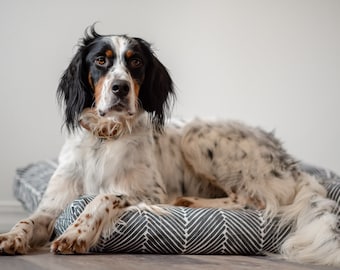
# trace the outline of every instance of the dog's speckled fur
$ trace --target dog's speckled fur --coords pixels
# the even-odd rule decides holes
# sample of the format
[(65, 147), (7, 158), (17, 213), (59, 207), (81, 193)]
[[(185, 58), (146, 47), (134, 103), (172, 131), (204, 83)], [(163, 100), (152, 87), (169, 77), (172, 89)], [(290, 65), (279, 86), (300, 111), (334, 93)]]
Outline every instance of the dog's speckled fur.
[(52, 242), (51, 252), (64, 254), (85, 253), (97, 242), (101, 233), (107, 231), (123, 212), (135, 208), (146, 208), (156, 212), (161, 210), (155, 204), (171, 204), (192, 207), (215, 207), (229, 209), (263, 209), (268, 216), (280, 216), (282, 225), (292, 222), (293, 230), (282, 247), (282, 254), (290, 260), (318, 264), (340, 265), (340, 247), (336, 216), (331, 213), (333, 202), (325, 198), (327, 192), (314, 178), (300, 171), (296, 160), (287, 153), (273, 134), (235, 122), (220, 121), (214, 122), (196, 120), (182, 125), (170, 124), (163, 126), (166, 112), (173, 92), (172, 81), (165, 67), (158, 61), (145, 41), (125, 36), (100, 36), (93, 29), (83, 40), (77, 53), (62, 78), (58, 91), (65, 113), (65, 124), (70, 132), (59, 158), (59, 166), (54, 174), (38, 209), (31, 217), (19, 222), (9, 233), (0, 235), (0, 252), (4, 254), (25, 254), (32, 247), (44, 244), (50, 239), (55, 219), (70, 202), (82, 194), (97, 194), (95, 198), (73, 224), (57, 239)]

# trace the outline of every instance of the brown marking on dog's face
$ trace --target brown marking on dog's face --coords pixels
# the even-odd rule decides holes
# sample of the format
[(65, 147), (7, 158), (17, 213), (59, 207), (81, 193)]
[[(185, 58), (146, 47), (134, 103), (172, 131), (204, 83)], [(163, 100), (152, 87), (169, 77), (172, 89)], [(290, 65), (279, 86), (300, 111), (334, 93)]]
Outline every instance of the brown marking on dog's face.
[(87, 214), (84, 216), (88, 219), (92, 218), (92, 215), (91, 214)]
[(110, 49), (109, 49), (105, 51), (105, 54), (107, 58), (112, 58), (113, 54), (113, 51)]
[[(84, 109), (94, 107), (99, 115), (102, 117), (119, 115), (120, 119), (125, 117), (130, 119), (136, 115), (137, 110), (143, 108), (150, 112), (154, 112), (154, 106), (149, 101), (145, 107), (140, 106), (147, 95), (139, 96), (142, 86), (146, 77), (147, 67), (152, 68), (152, 62), (154, 58), (152, 55), (152, 51), (146, 43), (140, 40), (123, 36), (108, 36), (99, 39), (92, 43), (84, 58), (84, 62), (87, 66), (87, 72), (85, 76), (85, 83), (91, 90), (88, 94), (89, 99), (87, 99)], [(124, 87), (124, 91), (120, 91), (116, 92), (112, 89), (119, 80), (125, 81), (128, 88)]]
[(128, 59), (132, 57), (134, 53), (132, 50), (128, 49), (125, 53), (125, 57)]
[(134, 87), (134, 91), (136, 98), (137, 99), (138, 99), (140, 88), (140, 84), (135, 80), (133, 80)]
[(96, 104), (98, 104), (100, 101), (101, 96), (102, 92), (103, 85), (105, 80), (105, 77), (101, 77), (95, 85), (94, 90), (94, 95)]

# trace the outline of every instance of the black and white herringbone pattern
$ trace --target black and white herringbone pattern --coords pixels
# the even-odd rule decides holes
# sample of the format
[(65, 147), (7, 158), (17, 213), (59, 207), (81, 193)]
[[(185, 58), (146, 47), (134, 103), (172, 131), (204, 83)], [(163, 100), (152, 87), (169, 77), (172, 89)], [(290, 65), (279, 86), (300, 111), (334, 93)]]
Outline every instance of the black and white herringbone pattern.
[[(257, 255), (272, 252), (277, 252), (290, 231), (290, 227), (279, 228), (277, 224), (278, 220), (265, 218), (262, 211), (244, 210), (194, 209), (179, 207), (165, 207), (169, 214), (165, 215), (156, 215), (147, 211), (132, 211), (124, 213), (118, 222), (112, 225), (112, 232), (107, 236), (102, 235), (98, 244), (91, 250), (95, 252), (118, 253), (148, 253), (171, 254), (212, 254)], [(33, 164), (23, 169), (18, 170), (15, 180), (15, 195), (24, 204), (26, 208), (32, 211), (36, 208), (47, 185), (49, 179), (57, 165), (53, 160)], [(304, 164), (300, 167), (305, 171), (314, 175), (326, 188), (328, 192), (328, 197), (336, 201), (340, 206), (340, 178), (330, 171)], [(85, 196), (74, 201), (62, 214), (58, 219), (55, 226), (55, 235), (57, 236), (63, 233), (70, 224), (74, 221), (93, 198), (93, 196)], [(340, 215), (339, 207), (334, 210)]]
[[(277, 220), (264, 219), (262, 211), (242, 210), (237, 211), (217, 209), (194, 209), (182, 207), (163, 207), (170, 213), (166, 215), (156, 215), (147, 211), (133, 211), (127, 212), (122, 216), (117, 224), (113, 225), (113, 232), (107, 236), (102, 236), (97, 246), (92, 249), (93, 252), (118, 253), (142, 253), (165, 254), (234, 254), (255, 255), (267, 252), (276, 252), (289, 232), (289, 228), (277, 229)], [(74, 201), (58, 219), (55, 228), (57, 236), (63, 233), (66, 229), (76, 218), (93, 198), (89, 196)]]
[(14, 184), (13, 188), (14, 192), (14, 196), (23, 204), (24, 208), (30, 212), (33, 212), (38, 206), (47, 187), (49, 180), (58, 166), (57, 160), (47, 160), (39, 162), (30, 164), (23, 168), (17, 169), (16, 174), (14, 180)]

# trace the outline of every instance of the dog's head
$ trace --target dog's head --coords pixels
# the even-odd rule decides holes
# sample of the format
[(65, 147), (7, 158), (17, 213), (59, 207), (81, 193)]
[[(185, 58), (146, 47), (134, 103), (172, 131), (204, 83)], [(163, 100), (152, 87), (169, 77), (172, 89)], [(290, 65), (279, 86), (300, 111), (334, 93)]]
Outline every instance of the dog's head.
[(66, 126), (71, 132), (79, 126), (79, 120), (82, 112), (86, 109), (90, 108), (101, 118), (115, 119), (117, 121), (132, 120), (143, 111), (147, 111), (156, 130), (161, 130), (164, 123), (165, 116), (169, 109), (171, 99), (174, 95), (173, 83), (169, 74), (166, 69), (155, 56), (149, 44), (140, 38), (133, 38), (123, 35), (98, 35), (93, 26), (87, 30), (78, 50), (62, 77), (57, 91), (58, 99), (63, 105)]

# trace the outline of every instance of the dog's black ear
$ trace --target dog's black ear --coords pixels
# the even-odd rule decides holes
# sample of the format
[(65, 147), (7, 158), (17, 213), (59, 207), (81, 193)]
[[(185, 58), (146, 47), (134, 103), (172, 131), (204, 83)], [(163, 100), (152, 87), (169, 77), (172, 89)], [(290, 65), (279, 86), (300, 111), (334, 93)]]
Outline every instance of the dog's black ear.
[(74, 57), (68, 67), (63, 74), (60, 81), (57, 91), (57, 97), (60, 104), (64, 112), (65, 124), (68, 130), (71, 131), (75, 130), (78, 126), (78, 122), (79, 116), (85, 107), (85, 104), (88, 103), (91, 98), (88, 93), (90, 92), (88, 88), (88, 84), (85, 79), (83, 68), (84, 66), (82, 56), (82, 52), (79, 50)]
[(97, 38), (101, 36), (95, 32), (94, 25), (86, 30), (84, 39), (81, 40), (78, 50), (74, 57), (62, 76), (57, 91), (57, 98), (61, 107), (64, 112), (65, 124), (69, 132), (70, 131), (74, 131), (79, 125), (79, 116), (85, 107), (90, 107), (93, 103), (93, 92), (89, 83), (87, 66), (85, 60), (88, 46)]
[(144, 81), (141, 87), (139, 95), (139, 99), (145, 111), (149, 112), (151, 116), (152, 122), (156, 130), (161, 131), (164, 125), (165, 118), (166, 114), (170, 112), (172, 102), (175, 97), (174, 86), (171, 78), (167, 70), (161, 62), (157, 59), (152, 50), (150, 44), (143, 40), (138, 38), (135, 38), (139, 43), (143, 51), (148, 58), (145, 77)]

